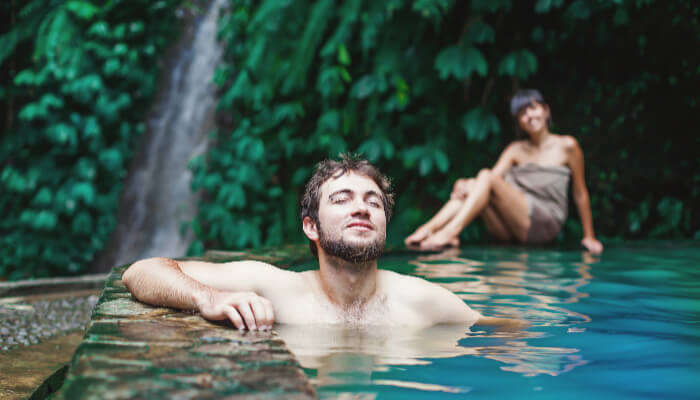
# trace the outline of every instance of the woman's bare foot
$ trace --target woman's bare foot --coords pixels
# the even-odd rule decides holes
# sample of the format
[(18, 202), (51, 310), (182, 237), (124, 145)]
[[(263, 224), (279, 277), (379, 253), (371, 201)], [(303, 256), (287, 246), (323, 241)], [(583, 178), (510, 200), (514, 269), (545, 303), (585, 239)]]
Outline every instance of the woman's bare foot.
[(407, 247), (416, 247), (420, 246), (421, 242), (427, 238), (432, 232), (426, 225), (420, 227), (413, 233), (405, 238), (404, 242)]
[(435, 234), (430, 236), (424, 240), (420, 242), (420, 250), (440, 250), (449, 247), (458, 247), (460, 243), (458, 236), (449, 236), (441, 232)]

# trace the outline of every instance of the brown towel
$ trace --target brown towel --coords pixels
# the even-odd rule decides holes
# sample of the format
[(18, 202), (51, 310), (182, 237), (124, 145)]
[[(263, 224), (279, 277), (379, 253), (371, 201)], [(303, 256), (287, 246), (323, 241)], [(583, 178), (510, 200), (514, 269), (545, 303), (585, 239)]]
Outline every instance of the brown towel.
[(528, 211), (531, 220), (531, 224), (527, 239), (527, 243), (541, 243), (550, 241), (557, 235), (567, 216), (568, 210), (568, 200), (567, 196), (570, 177), (570, 171), (568, 167), (562, 166), (544, 166), (532, 163), (515, 166), (508, 171), (504, 178), (509, 183), (524, 193), (527, 201)]

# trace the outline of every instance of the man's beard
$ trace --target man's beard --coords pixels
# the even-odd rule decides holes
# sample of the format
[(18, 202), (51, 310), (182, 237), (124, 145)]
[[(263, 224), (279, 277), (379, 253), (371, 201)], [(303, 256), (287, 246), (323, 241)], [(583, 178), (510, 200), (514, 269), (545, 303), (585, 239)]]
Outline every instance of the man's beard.
[(344, 241), (343, 238), (330, 238), (318, 223), (319, 239), (319, 245), (328, 255), (336, 257), (351, 263), (359, 264), (378, 259), (381, 255), (385, 244), (385, 239), (382, 235), (370, 243), (364, 244), (354, 244)]

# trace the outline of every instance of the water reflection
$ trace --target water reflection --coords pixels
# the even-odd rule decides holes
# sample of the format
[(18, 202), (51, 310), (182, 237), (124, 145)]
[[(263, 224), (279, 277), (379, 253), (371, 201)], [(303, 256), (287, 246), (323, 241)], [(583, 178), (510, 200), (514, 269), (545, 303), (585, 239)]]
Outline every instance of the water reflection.
[(597, 260), (584, 254), (579, 259), (558, 260), (554, 263), (525, 254), (509, 255), (496, 261), (480, 261), (467, 258), (456, 249), (442, 253), (420, 257), (408, 262), (415, 267), (412, 273), (444, 286), (455, 293), (472, 307), (487, 315), (523, 319), (533, 323), (526, 331), (506, 332), (478, 326), (440, 326), (422, 329), (372, 327), (362, 328), (353, 327), (281, 325), (277, 327), (278, 333), (303, 366), (315, 384), (322, 388), (337, 388), (341, 391), (351, 386), (384, 385), (428, 391), (455, 393), (467, 392), (471, 388), (459, 384), (464, 380), (455, 376), (453, 384), (439, 385), (434, 382), (417, 382), (415, 378), (404, 378), (403, 370), (416, 365), (440, 364), (441, 359), (464, 357), (465, 361), (460, 363), (466, 373), (473, 365), (467, 360), (477, 357), (497, 361), (501, 370), (529, 376), (544, 375), (556, 376), (588, 363), (578, 349), (569, 347), (538, 346), (538, 340), (564, 332), (570, 334), (584, 331), (590, 319), (587, 315), (567, 309), (564, 305), (575, 303), (589, 295), (582, 290), (593, 278), (590, 267)]
[(463, 388), (444, 386), (421, 382), (410, 382), (403, 380), (372, 380), (372, 373), (387, 371), (389, 367), (431, 364), (433, 359), (448, 358), (477, 354), (479, 349), (460, 345), (461, 340), (468, 337), (469, 331), (467, 327), (460, 325), (445, 325), (420, 329), (388, 327), (355, 327), (351, 328), (329, 325), (278, 325), (276, 330), (280, 337), (294, 354), (304, 368), (315, 371), (315, 377), (311, 374), (313, 383), (320, 386), (377, 384), (416, 388), (423, 390), (453, 392), (463, 392)]
[[(570, 310), (560, 305), (575, 303), (589, 295), (582, 290), (593, 278), (589, 265), (598, 261), (588, 253), (582, 252), (580, 262), (569, 263), (546, 263), (541, 260), (531, 260), (528, 253), (517, 254), (516, 259), (486, 263), (466, 258), (456, 249), (433, 255), (419, 257), (410, 263), (416, 267), (414, 273), (448, 288), (474, 308), (486, 315), (524, 319), (534, 324), (527, 332), (523, 332), (523, 339), (534, 339), (547, 335), (546, 330), (540, 332), (537, 328), (566, 327), (568, 333), (577, 333), (585, 331), (585, 324), (592, 320), (587, 315)], [(529, 344), (524, 340), (511, 340), (506, 343), (478, 348), (476, 354), (508, 364), (500, 369), (521, 373), (528, 376), (543, 374), (555, 376), (587, 363), (576, 348), (552, 347), (540, 347)], [(503, 334), (485, 331), (482, 337), (493, 338)], [(461, 277), (466, 279), (445, 281), (454, 277)], [(479, 336), (480, 332), (473, 332), (471, 337)]]
[(567, 309), (558, 304), (575, 303), (589, 295), (579, 290), (589, 283), (592, 278), (589, 264), (598, 261), (587, 253), (583, 253), (580, 262), (568, 264), (560, 262), (547, 264), (538, 260), (530, 265), (528, 253), (518, 254), (515, 260), (495, 261), (486, 264), (482, 262), (462, 257), (457, 249), (422, 257), (410, 262), (416, 267), (414, 273), (443, 286), (455, 293), (473, 307), (486, 315), (525, 319), (537, 326), (568, 326), (590, 322), (590, 317)]

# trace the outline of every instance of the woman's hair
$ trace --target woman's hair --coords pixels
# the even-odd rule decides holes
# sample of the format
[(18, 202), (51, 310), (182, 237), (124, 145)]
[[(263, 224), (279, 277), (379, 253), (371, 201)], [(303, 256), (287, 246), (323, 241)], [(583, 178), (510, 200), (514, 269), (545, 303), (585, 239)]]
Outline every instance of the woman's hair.
[[(535, 89), (520, 89), (512, 96), (510, 104), (510, 111), (515, 123), (516, 136), (519, 138), (526, 137), (525, 132), (520, 128), (517, 115), (534, 101), (549, 109), (549, 105), (545, 101), (541, 93)], [(551, 127), (551, 111), (546, 122), (548, 128)]]

